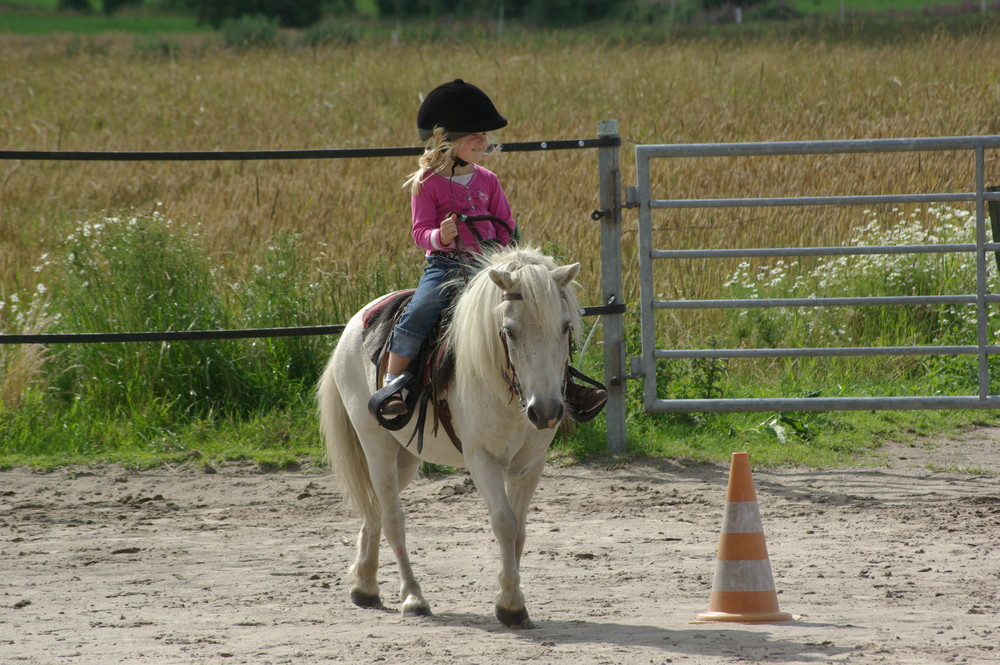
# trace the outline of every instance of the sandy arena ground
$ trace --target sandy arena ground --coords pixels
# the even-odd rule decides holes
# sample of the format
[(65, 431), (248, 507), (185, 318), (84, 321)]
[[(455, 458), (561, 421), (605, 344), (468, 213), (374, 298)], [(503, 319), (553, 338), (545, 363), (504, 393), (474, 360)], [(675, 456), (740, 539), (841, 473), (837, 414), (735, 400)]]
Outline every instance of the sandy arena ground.
[[(406, 492), (410, 549), (434, 618), (405, 620), (394, 610), (362, 610), (351, 605), (345, 581), (358, 522), (341, 504), (330, 476), (319, 469), (270, 474), (247, 466), (204, 471), (199, 466), (138, 472), (117, 468), (64, 470), (40, 475), (23, 469), (0, 474), (0, 663), (195, 663), (395, 663), (440, 665), (530, 662), (573, 665), (596, 663), (860, 663), (864, 664), (1000, 663), (1000, 429), (972, 431), (958, 440), (889, 445), (870, 468), (845, 470), (755, 469), (754, 478), (781, 609), (796, 615), (795, 622), (765, 625), (691, 624), (708, 606), (729, 465), (684, 465), (659, 459), (548, 468), (532, 508), (522, 582), (536, 630), (511, 632), (492, 616), (498, 555), (481, 500), (464, 475), (420, 479)], [(394, 563), (383, 545), (383, 596), (393, 606), (398, 582)]]

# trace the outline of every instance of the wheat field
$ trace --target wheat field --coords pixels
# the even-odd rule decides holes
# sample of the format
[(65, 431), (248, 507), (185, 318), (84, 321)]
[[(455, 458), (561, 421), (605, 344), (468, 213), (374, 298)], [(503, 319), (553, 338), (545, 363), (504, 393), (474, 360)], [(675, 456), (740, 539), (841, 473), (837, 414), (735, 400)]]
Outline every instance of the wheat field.
[[(101, 36), (71, 48), (71, 39), (0, 36), (0, 145), (12, 150), (253, 150), (416, 146), (415, 114), (421, 95), (443, 81), (460, 76), (487, 90), (511, 124), (499, 136), (508, 142), (594, 137), (600, 119), (617, 119), (625, 142), (620, 155), (624, 185), (634, 184), (633, 144), (840, 139), (1000, 134), (1000, 39), (936, 35), (875, 46), (773, 39), (739, 43), (722, 38), (639, 44), (548, 38), (507, 42), (396, 44), (370, 39), (350, 46), (234, 52), (192, 42), (174, 59), (138, 54), (128, 36)], [(32, 266), (77, 222), (122, 211), (159, 209), (176, 222), (201, 224), (206, 248), (221, 262), (238, 268), (250, 251), (280, 231), (297, 231), (347, 274), (365, 270), (375, 258), (421, 266), (408, 232), (408, 196), (400, 186), (415, 166), (415, 158), (326, 161), (148, 163), (0, 162), (0, 295), (32, 287)], [(971, 156), (932, 153), (874, 156), (680, 160), (656, 165), (654, 190), (662, 197), (859, 194), (970, 190), (973, 185)], [(589, 214), (598, 205), (596, 152), (502, 153), (487, 165), (499, 174), (527, 240), (584, 263), (583, 286), (595, 290), (599, 277), (598, 227)], [(842, 243), (866, 218), (853, 209), (666, 212), (656, 219), (657, 247), (820, 245)], [(665, 295), (702, 295), (734, 266), (672, 263), (657, 272)], [(626, 264), (635, 265), (635, 214), (626, 212), (623, 230)], [(987, 153), (987, 184), (1000, 184), (1000, 156)], [(638, 288), (633, 268), (626, 273), (626, 297)]]

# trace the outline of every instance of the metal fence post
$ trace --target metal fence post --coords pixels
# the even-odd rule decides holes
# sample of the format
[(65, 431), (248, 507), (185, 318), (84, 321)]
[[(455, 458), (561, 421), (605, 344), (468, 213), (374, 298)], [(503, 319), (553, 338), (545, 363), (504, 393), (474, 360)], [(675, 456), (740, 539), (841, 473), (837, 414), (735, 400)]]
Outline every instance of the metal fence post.
[[(602, 305), (623, 305), (622, 284), (621, 214), (621, 176), (619, 168), (619, 146), (599, 148), (598, 162), (599, 174), (599, 196), (601, 215), (600, 247), (602, 276)], [(609, 396), (605, 410), (607, 427), (607, 447), (612, 452), (624, 452), (626, 448), (625, 413), (625, 373), (624, 315), (620, 313), (608, 313), (603, 316), (605, 382)], [(619, 137), (618, 120), (605, 120), (598, 123), (598, 138)]]

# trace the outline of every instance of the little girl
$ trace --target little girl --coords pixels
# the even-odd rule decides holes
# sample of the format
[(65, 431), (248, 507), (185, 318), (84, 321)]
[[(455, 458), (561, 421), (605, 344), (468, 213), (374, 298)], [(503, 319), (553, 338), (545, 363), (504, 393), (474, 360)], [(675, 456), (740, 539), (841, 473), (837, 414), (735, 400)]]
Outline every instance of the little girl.
[[(451, 294), (446, 285), (463, 268), (462, 259), (447, 251), (458, 248), (478, 253), (483, 251), (482, 242), (510, 245), (516, 225), (508, 202), (496, 175), (479, 165), (480, 160), (499, 149), (486, 134), (508, 125), (488, 96), (479, 88), (457, 78), (432, 90), (418, 107), (417, 122), (420, 138), (429, 143), (419, 161), (419, 169), (404, 183), (411, 189), (412, 236), (416, 244), (426, 251), (427, 265), (415, 292), (392, 333), (384, 385), (396, 389), (378, 406), (374, 397), (371, 405), (384, 419), (408, 415), (408, 406), (401, 395), (411, 377), (403, 375), (451, 301)], [(574, 370), (568, 370), (566, 404), (568, 416), (583, 422), (597, 415), (607, 400), (607, 391), (577, 385), (571, 377), (587, 379)], [(455, 214), (466, 216), (488, 215), (503, 220), (506, 224), (488, 221), (459, 224)]]
[[(446, 251), (457, 247), (459, 238), (466, 251), (481, 252), (480, 239), (508, 245), (515, 225), (509, 204), (495, 174), (479, 165), (483, 157), (496, 151), (486, 134), (506, 126), (508, 121), (501, 116), (488, 96), (479, 88), (457, 78), (432, 90), (418, 107), (417, 122), (420, 138), (428, 143), (417, 170), (403, 186), (411, 189), (412, 235), (415, 243), (426, 251), (427, 264), (414, 295), (393, 331), (384, 383), (388, 386), (406, 371), (449, 303), (451, 294), (443, 286), (463, 266)], [(398, 391), (382, 403), (380, 413), (389, 418), (407, 414), (408, 408)], [(491, 215), (507, 222), (507, 226), (489, 221), (475, 222), (475, 232), (464, 223), (460, 228), (453, 212), (463, 215)]]

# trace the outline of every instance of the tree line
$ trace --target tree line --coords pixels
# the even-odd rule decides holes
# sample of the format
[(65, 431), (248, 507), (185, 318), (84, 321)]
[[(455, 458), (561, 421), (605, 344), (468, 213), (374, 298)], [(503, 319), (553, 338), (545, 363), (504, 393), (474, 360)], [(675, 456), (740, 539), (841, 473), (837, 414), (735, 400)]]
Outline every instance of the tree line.
[[(556, 27), (586, 24), (610, 18), (641, 20), (671, 11), (672, 3), (667, 0), (374, 0), (379, 17), (388, 19), (431, 18), (445, 16), (498, 18), (503, 17), (545, 27)], [(191, 12), (200, 22), (219, 28), (225, 21), (246, 16), (261, 16), (274, 20), (284, 27), (309, 27), (329, 16), (348, 16), (356, 12), (354, 0), (157, 0), (154, 6), (175, 11)], [(109, 15), (123, 8), (142, 5), (144, 0), (58, 0), (59, 9), (86, 12), (100, 11)], [(684, 3), (709, 11), (724, 3), (746, 7), (765, 3), (769, 0), (696, 0)]]

